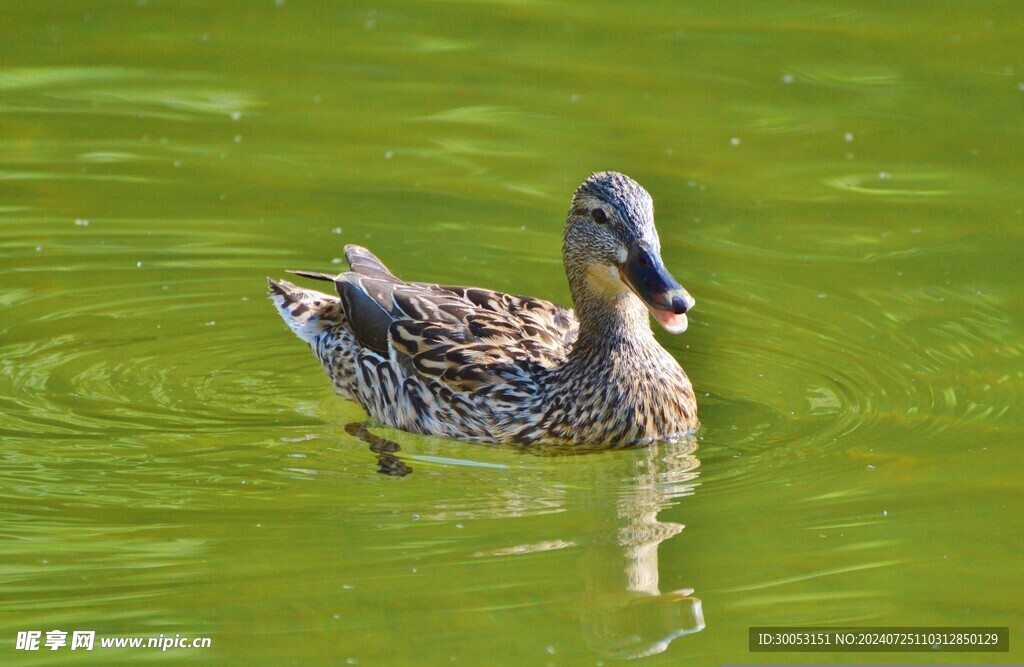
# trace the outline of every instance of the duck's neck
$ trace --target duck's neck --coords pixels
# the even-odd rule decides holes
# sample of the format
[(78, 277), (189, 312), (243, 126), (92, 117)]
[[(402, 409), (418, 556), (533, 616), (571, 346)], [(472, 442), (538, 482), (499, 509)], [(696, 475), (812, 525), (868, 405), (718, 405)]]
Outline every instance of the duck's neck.
[(650, 324), (648, 310), (644, 305), (620, 280), (615, 269), (607, 267), (591, 267), (569, 272), (570, 289), (579, 323), (579, 333), (574, 353), (585, 354), (626, 346), (635, 347), (657, 346)]

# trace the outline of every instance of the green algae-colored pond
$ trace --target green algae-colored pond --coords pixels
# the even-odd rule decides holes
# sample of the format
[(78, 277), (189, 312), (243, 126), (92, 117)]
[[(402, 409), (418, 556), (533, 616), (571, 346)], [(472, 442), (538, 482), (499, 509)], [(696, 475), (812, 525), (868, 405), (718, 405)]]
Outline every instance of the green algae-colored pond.
[[(5, 2), (0, 84), (0, 662), (137, 662), (595, 665), (642, 654), (651, 665), (787, 662), (1021, 662), (1024, 625), (1024, 268), (1024, 14), (1018, 2), (777, 2), (671, 3), (446, 2), (318, 3), (294, 1), (204, 2)], [(686, 368), (699, 395), (702, 425), (692, 442), (570, 457), (426, 438), (380, 428), (373, 432), (399, 444), (405, 478), (378, 474), (378, 454), (345, 428), (366, 418), (358, 407), (335, 397), (316, 363), (265, 300), (265, 277), (291, 269), (339, 270), (343, 243), (368, 245), (403, 278), (487, 287), (569, 303), (558, 249), (569, 197), (587, 173), (623, 170), (653, 193), (666, 264), (698, 301), (685, 335), (658, 337)], [(1009, 654), (749, 654), (747, 628), (763, 626), (1010, 626)], [(209, 636), (206, 649), (103, 650), (100, 637)], [(94, 651), (46, 648), (52, 630), (96, 632)], [(17, 649), (18, 634), (41, 631), (38, 653)]]

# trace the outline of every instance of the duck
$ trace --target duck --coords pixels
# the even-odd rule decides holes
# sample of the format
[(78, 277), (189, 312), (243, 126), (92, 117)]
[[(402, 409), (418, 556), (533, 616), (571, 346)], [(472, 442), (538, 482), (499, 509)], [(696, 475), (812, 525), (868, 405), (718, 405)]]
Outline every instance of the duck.
[(574, 310), (533, 296), (518, 296), (481, 288), (403, 281), (366, 248), (350, 244), (343, 250), (350, 270), (339, 274), (290, 270), (290, 274), (334, 284), (334, 295), (268, 277), (269, 297), (290, 330), (310, 347), (337, 393), (358, 403), (377, 424), (410, 432), (480, 443), (626, 447), (686, 437), (699, 426), (693, 385), (677, 360), (655, 339), (650, 316), (672, 335), (685, 332), (695, 301), (669, 272), (662, 261), (652, 198), (642, 186), (624, 174), (608, 171), (591, 174), (575, 191), (563, 229), (562, 255)]

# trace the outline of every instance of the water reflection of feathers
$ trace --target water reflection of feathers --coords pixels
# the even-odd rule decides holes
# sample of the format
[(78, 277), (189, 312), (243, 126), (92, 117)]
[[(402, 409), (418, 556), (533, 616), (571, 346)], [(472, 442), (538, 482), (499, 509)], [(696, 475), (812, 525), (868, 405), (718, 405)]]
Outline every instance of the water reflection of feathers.
[(618, 503), (613, 508), (594, 506), (589, 514), (597, 519), (590, 535), (582, 541), (581, 570), (584, 582), (584, 593), (580, 607), (580, 621), (588, 646), (604, 655), (622, 658), (633, 658), (664, 652), (674, 638), (703, 630), (704, 622), (701, 600), (692, 596), (692, 589), (683, 589), (661, 594), (658, 549), (662, 543), (683, 531), (683, 524), (659, 521), (658, 513), (675, 505), (677, 498), (693, 494), (697, 483), (699, 461), (695, 455), (697, 443), (693, 437), (648, 448), (642, 457), (633, 460), (634, 474), (623, 487)]
[[(676, 637), (701, 631), (704, 627), (702, 604), (690, 588), (661, 593), (658, 552), (660, 544), (684, 531), (683, 524), (658, 520), (658, 513), (678, 504), (678, 499), (695, 493), (700, 462), (696, 456), (697, 438), (689, 437), (629, 451), (580, 454), (579, 448), (562, 452), (560, 463), (574, 467), (574, 485), (563, 488), (552, 512), (569, 505), (581, 505), (583, 511), (573, 513), (583, 522), (574, 524), (575, 533), (536, 543), (511, 545), (473, 554), (484, 558), (518, 556), (572, 548), (579, 549), (583, 589), (579, 599), (578, 614), (585, 641), (594, 650), (609, 657), (632, 658), (662, 653)], [(406, 476), (413, 470), (401, 460), (399, 444), (371, 434), (363, 424), (350, 424), (347, 432), (367, 442), (377, 456), (381, 473), (398, 476)], [(523, 507), (534, 507), (534, 511), (482, 510), (489, 518), (511, 518), (535, 513), (538, 503), (547, 504), (550, 498), (520, 497), (522, 493), (544, 494), (545, 485), (521, 484), (513, 494)], [(616, 486), (617, 503), (607, 503), (608, 494), (594, 492), (609, 485)], [(523, 452), (557, 457), (556, 452), (526, 448)], [(513, 499), (503, 490), (496, 490), (506, 503)], [(610, 457), (618, 459), (609, 465)]]

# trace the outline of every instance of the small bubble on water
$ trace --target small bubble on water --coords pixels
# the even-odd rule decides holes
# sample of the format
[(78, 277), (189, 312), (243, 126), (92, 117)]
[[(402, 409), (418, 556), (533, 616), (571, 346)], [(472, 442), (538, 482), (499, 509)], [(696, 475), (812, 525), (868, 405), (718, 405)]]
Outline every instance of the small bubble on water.
[(237, 121), (242, 117), (242, 113), (238, 111), (235, 111), (230, 114), (230, 116), (233, 121)]
[(385, 152), (384, 157), (386, 159), (391, 159), (394, 155), (393, 151), (389, 150)]
[(242, 139), (242, 135), (235, 135), (233, 140), (234, 140), (235, 143), (241, 143)]
[(732, 146), (736, 146), (740, 145), (741, 141), (738, 137), (734, 137), (730, 139), (730, 143)]
[(183, 163), (179, 160), (175, 160), (173, 164), (173, 165), (175, 168), (179, 168), (181, 167)]
[(348, 584), (343, 584), (342, 588), (345, 590), (352, 590), (355, 588), (354, 585)]
[(341, 618), (340, 614), (336, 613), (334, 615), (333, 613), (333, 618), (337, 620)]
[(546, 653), (554, 655), (556, 653), (556, 649), (552, 646), (548, 646), (546, 649)]
[(142, 261), (138, 261), (136, 264), (136, 266), (140, 268), (143, 266), (143, 262)]
[(848, 132), (844, 134), (844, 141), (848, 142), (848, 143), (853, 141), (855, 136), (851, 133)]
[(578, 94), (572, 94), (568, 100), (572, 103), (576, 103), (579, 101), (580, 97)]
[(336, 227), (331, 230), (333, 234), (339, 234), (339, 236), (342, 232), (342, 228), (340, 227)]
[(879, 179), (883, 180), (890, 179), (892, 175), (888, 172), (879, 172), (878, 177)]
[(43, 248), (41, 245), (37, 245), (36, 247), (36, 251), (39, 252), (40, 252), (44, 249)]
[(216, 321), (209, 321), (204, 324), (207, 326), (214, 326), (216, 325)]
[(782, 75), (781, 80), (783, 84), (790, 84), (794, 82), (794, 76), (791, 74), (787, 74)]
[(77, 226), (88, 226), (90, 222), (86, 219), (76, 219), (73, 223)]
[(1017, 86), (1018, 90), (1024, 92), (1024, 82), (1020, 82)]
[(332, 258), (331, 263), (334, 264), (341, 264), (343, 260), (341, 258), (335, 257), (336, 258)]
[(284, 6), (285, 2), (285, 0), (275, 0), (275, 4), (277, 7), (281, 7)]

